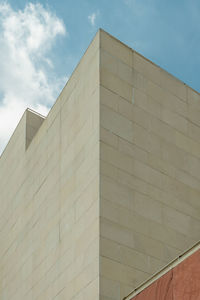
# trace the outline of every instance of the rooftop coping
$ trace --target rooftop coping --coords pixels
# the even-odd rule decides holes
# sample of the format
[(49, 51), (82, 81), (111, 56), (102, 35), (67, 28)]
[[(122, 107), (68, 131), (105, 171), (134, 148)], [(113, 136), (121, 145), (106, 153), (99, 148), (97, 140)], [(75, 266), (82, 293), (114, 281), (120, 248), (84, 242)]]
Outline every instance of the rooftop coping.
[(149, 286), (168, 272), (179, 264), (194, 253), (199, 250), (200, 250), (200, 241), (196, 242), (191, 248), (188, 249), (173, 260), (163, 268), (152, 276), (147, 280), (141, 284), (136, 288), (127, 296), (122, 299), (125, 300), (130, 300), (140, 293)]
[(200, 241), (196, 243), (192, 246), (192, 247), (188, 249), (173, 260), (163, 268), (148, 279), (141, 284), (136, 288), (127, 296), (122, 299), (124, 300), (130, 300), (132, 299), (153, 283), (158, 279), (164, 275), (179, 264), (194, 253), (199, 250), (200, 250)]

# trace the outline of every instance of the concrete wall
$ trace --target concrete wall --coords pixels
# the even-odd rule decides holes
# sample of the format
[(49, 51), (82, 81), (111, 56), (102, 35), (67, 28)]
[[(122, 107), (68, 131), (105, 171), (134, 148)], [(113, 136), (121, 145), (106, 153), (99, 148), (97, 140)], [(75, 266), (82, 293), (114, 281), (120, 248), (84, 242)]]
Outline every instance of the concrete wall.
[(200, 95), (166, 72), (106, 33), (101, 31), (100, 54), (100, 141), (101, 174), (100, 181), (100, 219), (100, 273), (101, 277), (100, 290), (102, 300), (118, 300), (127, 295), (137, 286), (151, 275), (157, 271), (200, 238)]
[(98, 299), (99, 283), (99, 33), (95, 38), (45, 120), (27, 110), (0, 159), (0, 298), (6, 300), (38, 299), (36, 300), (61, 299), (92, 300)]

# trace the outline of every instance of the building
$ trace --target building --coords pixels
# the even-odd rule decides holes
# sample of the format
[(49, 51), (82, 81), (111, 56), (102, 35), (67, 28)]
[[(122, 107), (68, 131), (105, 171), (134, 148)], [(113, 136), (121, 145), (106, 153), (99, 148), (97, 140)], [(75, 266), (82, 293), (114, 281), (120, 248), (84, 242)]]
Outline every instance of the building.
[(99, 30), (92, 42), (46, 118), (27, 109), (17, 127), (0, 159), (0, 300), (59, 300), (63, 299), (84, 300), (120, 300), (200, 239), (200, 95), (189, 87), (102, 30)]

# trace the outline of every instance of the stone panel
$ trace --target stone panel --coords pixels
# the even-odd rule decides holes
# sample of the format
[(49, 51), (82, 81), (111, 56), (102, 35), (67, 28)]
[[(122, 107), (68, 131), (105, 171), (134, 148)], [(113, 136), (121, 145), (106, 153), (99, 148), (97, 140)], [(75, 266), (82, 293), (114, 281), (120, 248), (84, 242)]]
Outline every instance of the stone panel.
[[(101, 35), (100, 86), (100, 227), (100, 291), (101, 299), (121, 299), (126, 295), (145, 279), (160, 269), (200, 238), (200, 208), (199, 203), (200, 193), (199, 166), (200, 161), (199, 118), (199, 104), (200, 96), (183, 83), (128, 47), (102, 31)], [(132, 65), (130, 61), (132, 56)]]

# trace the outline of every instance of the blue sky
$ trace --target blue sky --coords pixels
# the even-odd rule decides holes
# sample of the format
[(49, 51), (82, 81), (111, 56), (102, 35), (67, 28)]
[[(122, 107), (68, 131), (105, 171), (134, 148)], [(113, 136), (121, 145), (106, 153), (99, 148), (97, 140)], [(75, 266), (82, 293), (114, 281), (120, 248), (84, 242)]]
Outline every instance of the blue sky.
[[(79, 0), (71, 1), (57, 0), (55, 1), (40, 1), (40, 3), (47, 7), (59, 17), (64, 23), (68, 32), (68, 36), (59, 43), (59, 48), (52, 50), (56, 51), (52, 54), (57, 66), (57, 71), (69, 76), (90, 42), (99, 27), (107, 31), (145, 56), (150, 59), (199, 91), (200, 89), (198, 71), (200, 64), (200, 4), (200, 0), (169, 0), (165, 1), (155, 0), (115, 0), (111, 1), (107, 0)], [(16, 9), (23, 9), (28, 2), (23, 0), (16, 0), (12, 1), (7, 1)], [(93, 14), (96, 16), (93, 27), (87, 17)], [(38, 3), (38, 1), (32, 1), (32, 3)]]
[(0, 54), (1, 58), (0, 67), (0, 152), (5, 145), (26, 106), (30, 107), (46, 114), (83, 54), (99, 27), (107, 31), (183, 81), (200, 92), (199, 74), (200, 64), (200, 17), (200, 0), (169, 0), (165, 1), (155, 0), (80, 0), (68, 1), (64, 0), (46, 1), (7, 0), (6, 2), (0, 0)]

